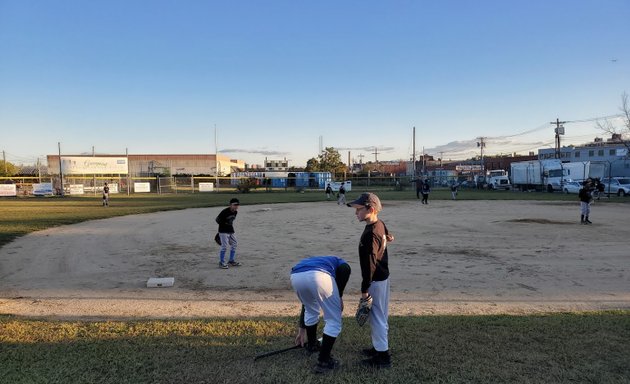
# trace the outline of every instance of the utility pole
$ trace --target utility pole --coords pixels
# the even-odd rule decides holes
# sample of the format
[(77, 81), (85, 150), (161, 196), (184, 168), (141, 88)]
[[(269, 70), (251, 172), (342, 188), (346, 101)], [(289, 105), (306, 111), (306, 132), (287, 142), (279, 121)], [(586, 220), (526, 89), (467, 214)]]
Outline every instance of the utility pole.
[(366, 157), (362, 154), (358, 154), (360, 155), (356, 156), (360, 158), (360, 164), (362, 164), (362, 161), (363, 157)]
[(217, 128), (215, 123), (214, 125), (214, 131), (215, 151), (215, 189), (218, 193), (219, 189), (219, 178), (218, 180), (220, 166), (218, 156), (218, 147), (217, 132)]
[(477, 147), (479, 147), (481, 151), (481, 175), (485, 175), (484, 164), (484, 159), (483, 150), (486, 145), (486, 144), (484, 141), (485, 138), (483, 137), (478, 137), (479, 141), (477, 143)]
[[(128, 148), (127, 146), (125, 153), (126, 153), (127, 169), (128, 170), (127, 175), (127, 194), (129, 197), (130, 193), (130, 190), (131, 186), (130, 182), (129, 163), (128, 152)], [(193, 183), (193, 188), (190, 190), (194, 191), (194, 185)], [(194, 181), (193, 182), (194, 184)]]
[[(93, 177), (93, 181), (92, 183), (94, 196), (98, 195), (97, 194), (96, 187), (96, 175), (94, 172)], [(92, 146), (92, 156), (95, 157), (95, 148), (96, 147)]]
[(63, 175), (62, 166), (61, 151), (60, 142), (58, 142), (59, 163), (60, 175), (60, 187), (61, 196), (64, 197)]
[(377, 154), (378, 156), (378, 151), (376, 147), (374, 147), (374, 151), (373, 153), (375, 156), (375, 162), (378, 163)]
[(351, 172), (352, 170), (351, 155), (351, 151), (348, 151), (348, 167)]
[(422, 175), (424, 175), (426, 170), (426, 160), (425, 149), (423, 145), (422, 150)]
[(5, 152), (4, 150), (2, 151), (3, 155), (4, 171), (5, 175), (8, 175), (7, 169), (7, 165), (6, 160)]
[(415, 125), (413, 128), (413, 147), (412, 164), (413, 176), (415, 179), (417, 171), (416, 170), (416, 146), (415, 148), (416, 142), (416, 134)]
[(565, 133), (563, 124), (568, 123), (565, 121), (560, 121), (557, 117), (556, 122), (550, 122), (550, 124), (555, 125), (556, 125), (555, 132), (555, 156), (556, 160), (561, 158), (560, 145), (560, 135), (564, 135)]

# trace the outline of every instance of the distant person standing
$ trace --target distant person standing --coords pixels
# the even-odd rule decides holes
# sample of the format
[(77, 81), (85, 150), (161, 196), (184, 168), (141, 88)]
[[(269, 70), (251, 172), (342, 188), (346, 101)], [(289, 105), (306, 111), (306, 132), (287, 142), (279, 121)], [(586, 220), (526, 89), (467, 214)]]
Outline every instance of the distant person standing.
[(580, 200), (581, 216), (581, 224), (585, 225), (593, 223), (589, 220), (591, 201), (592, 203), (592, 189), (593, 191), (592, 185), (590, 179), (583, 182), (583, 187), (579, 191), (578, 196)]
[(459, 185), (456, 183), (455, 183), (451, 185), (451, 190), (452, 200), (456, 200)]
[(412, 181), (415, 182), (416, 186), (416, 193), (417, 199), (420, 199), (420, 197), (422, 189), (423, 181), (419, 178), (416, 179)]
[(429, 193), (431, 192), (431, 188), (428, 179), (422, 183), (421, 191), (422, 197), (422, 204), (428, 204)]
[(103, 203), (102, 203), (104, 207), (108, 207), (109, 205), (109, 194), (110, 190), (107, 183), (104, 183), (102, 198), (103, 199)]
[(330, 199), (333, 193), (330, 183), (328, 183), (325, 190), (326, 196), (327, 196), (327, 200), (331, 200)]
[(598, 177), (595, 182), (595, 189), (597, 193), (597, 200), (600, 200), (602, 193), (603, 195), (605, 191), (605, 187), (604, 185)]
[(338, 195), (338, 205), (346, 205), (346, 200), (345, 195), (346, 191), (345, 186), (345, 182), (342, 182), (339, 188)]
[[(240, 203), (237, 198), (232, 198), (229, 203), (228, 207), (222, 210), (215, 220), (219, 226), (218, 230), (221, 246), (220, 245), (219, 256), (220, 262), (219, 267), (223, 269), (227, 269), (231, 266), (241, 266), (241, 263), (235, 260), (237, 245), (237, 237), (236, 239), (233, 223), (238, 213), (238, 210)], [(226, 264), (225, 257), (228, 245), (230, 248), (229, 260)]]

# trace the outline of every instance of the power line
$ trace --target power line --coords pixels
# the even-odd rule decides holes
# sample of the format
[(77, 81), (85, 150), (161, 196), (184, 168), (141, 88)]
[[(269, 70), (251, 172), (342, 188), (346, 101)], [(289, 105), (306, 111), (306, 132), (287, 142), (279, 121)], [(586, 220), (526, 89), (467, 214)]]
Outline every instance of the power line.
[(611, 115), (607, 116), (590, 118), (582, 120), (577, 120), (567, 121), (564, 123), (574, 123), (589, 122), (601, 120), (604, 120), (612, 118), (622, 117), (625, 115), (621, 114), (617, 114), (615, 115)]

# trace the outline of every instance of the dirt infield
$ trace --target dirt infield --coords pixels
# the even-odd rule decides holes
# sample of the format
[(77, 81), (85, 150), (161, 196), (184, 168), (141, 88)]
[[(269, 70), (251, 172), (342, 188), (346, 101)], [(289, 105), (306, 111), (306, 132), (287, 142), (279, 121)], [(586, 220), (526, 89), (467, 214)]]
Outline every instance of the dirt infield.
[[(239, 243), (239, 259), (245, 265), (224, 270), (218, 268), (217, 247), (212, 240), (216, 230), (214, 218), (222, 208), (194, 209), (114, 218), (55, 228), (30, 234), (0, 249), (0, 314), (70, 318), (181, 318), (219, 316), (237, 316), (297, 315), (298, 301), (290, 287), (289, 272), (292, 265), (307, 255), (337, 255), (348, 260), (353, 270), (347, 289), (345, 315), (352, 315), (360, 283), (357, 244), (364, 225), (356, 220), (353, 209), (339, 206), (332, 202), (242, 206), (235, 224)], [(392, 294), (391, 313), (395, 315), (420, 314), (458, 314), (523, 313), (630, 308), (630, 254), (627, 204), (593, 204), (591, 219), (594, 225), (579, 225), (579, 204), (563, 202), (483, 201), (431, 201), (427, 207), (416, 202), (385, 201), (381, 216), (397, 239), (389, 245)], [(175, 286), (171, 288), (145, 288), (149, 277), (175, 277)]]

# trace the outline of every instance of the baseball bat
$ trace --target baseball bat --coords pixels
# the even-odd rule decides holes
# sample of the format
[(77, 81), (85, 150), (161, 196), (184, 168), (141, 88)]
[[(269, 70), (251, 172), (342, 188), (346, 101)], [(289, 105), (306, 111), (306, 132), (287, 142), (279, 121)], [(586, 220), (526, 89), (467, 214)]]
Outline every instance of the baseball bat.
[(294, 349), (298, 349), (302, 346), (298, 344), (290, 347), (277, 350), (260, 354), (254, 357), (254, 361), (265, 357), (273, 356), (274, 355), (283, 353)]

